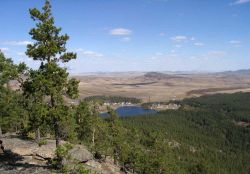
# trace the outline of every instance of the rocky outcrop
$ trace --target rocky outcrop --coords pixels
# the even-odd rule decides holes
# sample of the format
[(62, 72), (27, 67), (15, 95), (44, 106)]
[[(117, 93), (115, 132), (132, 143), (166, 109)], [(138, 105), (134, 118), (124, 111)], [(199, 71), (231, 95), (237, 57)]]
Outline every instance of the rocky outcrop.
[[(3, 144), (5, 149), (5, 153), (0, 155), (0, 174), (31, 174), (29, 173), (43, 174), (51, 173), (50, 167), (48, 164), (49, 160), (55, 157), (55, 152), (56, 148), (55, 144), (55, 140), (46, 140), (46, 144), (39, 147), (35, 141), (31, 140), (24, 140), (17, 137), (10, 136), (8, 137), (2, 138)], [(101, 161), (95, 160), (91, 152), (89, 152), (85, 146), (81, 145), (74, 145), (72, 149), (69, 152), (72, 159), (76, 160), (83, 165), (95, 172), (105, 174), (122, 174), (119, 166), (114, 165), (113, 161), (109, 157), (106, 161)], [(64, 163), (70, 163), (70, 161), (64, 161)], [(63, 144), (67, 142), (62, 142)]]
[(70, 156), (74, 159), (83, 163), (85, 163), (91, 160), (93, 160), (93, 156), (92, 153), (89, 152), (85, 146), (81, 145), (75, 145), (69, 152)]
[(94, 160), (88, 160), (90, 161), (86, 162), (86, 165), (90, 167), (90, 169), (91, 169), (96, 172), (98, 173), (107, 174), (123, 174), (123, 172), (121, 172), (120, 167), (119, 167), (115, 165), (114, 164), (112, 159), (108, 158), (104, 161), (106, 162), (101, 162)]
[(40, 147), (38, 145), (35, 141), (31, 140), (23, 140), (19, 138), (7, 137), (9, 138), (3, 138), (3, 144), (8, 153), (8, 151), (9, 151), (14, 154), (17, 154), (23, 157), (23, 160), (17, 162), (26, 163), (30, 163), (38, 165), (46, 165), (47, 160), (55, 157), (55, 153), (54, 153), (56, 148), (54, 140), (47, 140), (47, 143), (44, 145)]

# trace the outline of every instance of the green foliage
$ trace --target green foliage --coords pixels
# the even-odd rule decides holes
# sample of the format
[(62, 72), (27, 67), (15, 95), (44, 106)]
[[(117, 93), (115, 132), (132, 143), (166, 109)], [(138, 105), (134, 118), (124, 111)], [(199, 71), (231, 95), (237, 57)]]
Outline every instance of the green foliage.
[(90, 172), (92, 171), (88, 169), (81, 164), (78, 164), (76, 167), (75, 172), (72, 174), (90, 174), (94, 172)]
[(119, 159), (122, 158), (123, 158), (124, 154), (122, 150), (122, 146), (127, 147), (127, 145), (124, 141), (124, 135), (125, 131), (122, 127), (121, 122), (118, 115), (116, 113), (112, 108), (108, 107), (108, 111), (109, 117), (105, 119), (105, 120), (107, 127), (106, 137), (105, 144), (107, 147), (107, 152), (111, 155), (112, 155), (114, 159), (114, 163), (117, 164), (119, 163)]
[(71, 60), (76, 58), (76, 54), (71, 52), (66, 52), (66, 42), (69, 38), (68, 34), (60, 35), (61, 28), (56, 27), (54, 24), (54, 18), (52, 15), (50, 1), (46, 0), (45, 4), (42, 9), (42, 11), (37, 10), (39, 9), (34, 8), (29, 10), (31, 17), (36, 23), (36, 28), (32, 28), (29, 33), (32, 37), (32, 39), (36, 41), (34, 44), (28, 44), (26, 54), (35, 60), (39, 60), (43, 62), (56, 62), (60, 61), (63, 62), (67, 62)]
[(5, 87), (9, 87), (8, 82), (9, 84), (10, 80), (19, 80), (20, 83), (21, 79), (22, 81), (21, 76), (26, 73), (27, 68), (25, 64), (23, 63), (21, 63), (17, 65), (14, 64), (11, 58), (6, 58), (2, 52), (0, 50), (0, 87), (1, 89), (6, 85)]
[(43, 146), (41, 145), (46, 145), (47, 143), (47, 141), (43, 139), (44, 140), (40, 140), (38, 143), (39, 147)]
[(75, 113), (75, 117), (77, 125), (76, 131), (78, 136), (79, 141), (89, 146), (94, 153), (100, 153), (105, 155), (108, 154), (108, 150), (110, 146), (108, 139), (109, 134), (108, 133), (107, 124), (103, 119), (99, 117), (98, 106), (96, 103), (90, 102), (81, 101), (77, 107), (76, 108)]
[(72, 159), (72, 157), (69, 152), (73, 147), (71, 144), (67, 143), (67, 144), (57, 146), (56, 153), (58, 157), (52, 161), (53, 166), (57, 168), (61, 165), (61, 161), (63, 160), (65, 164), (64, 163), (63, 167), (59, 167), (60, 169), (59, 171), (64, 174), (89, 174), (91, 173), (90, 170), (83, 166), (83, 164), (78, 161), (74, 159)]
[(141, 103), (141, 100), (136, 98), (130, 97), (114, 96), (89, 96), (91, 97), (87, 97), (83, 100), (90, 102), (91, 101), (101, 103), (101, 104), (106, 102), (107, 103), (119, 103), (123, 102), (127, 103), (129, 102), (134, 104)]
[(70, 158), (69, 151), (70, 150), (74, 147), (70, 144), (68, 143), (67, 143), (63, 145), (59, 145), (56, 149), (56, 154), (58, 154), (60, 158), (64, 158), (69, 159)]
[(61, 138), (65, 140), (73, 143), (77, 142), (77, 135), (76, 128), (77, 126), (76, 121), (74, 117), (74, 109), (73, 109), (70, 107), (64, 106), (64, 107), (61, 112), (61, 119), (59, 123), (59, 134), (60, 138)]
[(61, 169), (63, 170), (62, 162), (65, 158), (65, 160), (69, 160), (71, 157), (69, 153), (69, 149), (70, 150), (74, 147), (71, 144), (67, 143), (66, 144), (57, 146), (56, 148), (56, 152), (55, 153), (57, 154), (56, 159), (55, 157), (52, 161), (52, 166), (57, 169)]
[[(182, 108), (176, 111), (170, 110), (160, 112), (151, 116), (140, 116), (136, 117), (122, 118), (123, 126), (129, 130), (133, 130), (134, 136), (130, 134), (125, 137), (130, 137), (128, 141), (133, 150), (129, 153), (132, 157), (125, 159), (126, 165), (139, 173), (201, 173), (242, 174), (250, 172), (250, 168), (247, 161), (250, 161), (250, 146), (250, 127), (237, 125), (237, 121), (246, 121), (250, 113), (249, 107), (250, 101), (250, 93), (237, 93), (233, 94), (218, 94), (210, 96), (205, 96), (197, 98), (187, 99), (181, 102)], [(242, 118), (242, 112), (246, 113)]]
[(77, 123), (77, 127), (76, 131), (78, 132), (78, 138), (84, 142), (86, 143), (90, 143), (91, 141), (91, 135), (93, 123), (92, 117), (93, 118), (90, 108), (90, 105), (86, 102), (81, 101), (77, 107), (76, 106), (75, 118)]
[(1, 51), (0, 54), (0, 109), (1, 107), (0, 114), (0, 135), (2, 132), (2, 128), (4, 132), (9, 131), (17, 131), (19, 130), (25, 125), (26, 121), (26, 117), (27, 113), (26, 112), (21, 105), (22, 101), (22, 98), (20, 94), (16, 91), (11, 90), (9, 83), (13, 80), (20, 80), (22, 75), (24, 74), (26, 69), (26, 65), (22, 63), (18, 65), (15, 65), (12, 60), (13, 59), (8, 58), (7, 59)]
[[(46, 1), (41, 11), (35, 8), (29, 10), (32, 19), (36, 22), (36, 27), (31, 29), (29, 33), (35, 42), (32, 44), (27, 45), (27, 49), (26, 54), (34, 60), (40, 61), (40, 67), (36, 70), (29, 70), (28, 77), (22, 86), (23, 92), (27, 100), (27, 107), (29, 111), (29, 121), (35, 123), (33, 127), (38, 130), (42, 125), (46, 123), (54, 133), (56, 140), (56, 144), (58, 147), (60, 139), (63, 135), (65, 139), (72, 139), (74, 136), (74, 123), (70, 109), (64, 100), (67, 97), (72, 99), (78, 97), (78, 81), (74, 79), (69, 79), (69, 75), (66, 69), (59, 66), (59, 61), (64, 63), (76, 58), (76, 54), (71, 52), (67, 52), (66, 47), (66, 43), (69, 38), (68, 34), (60, 35), (61, 28), (56, 27), (54, 24), (54, 19), (51, 12), (51, 6), (49, 1)], [(71, 121), (69, 125), (65, 127), (66, 123), (65, 120)], [(31, 130), (33, 129), (30, 123)]]
[(9, 89), (4, 89), (6, 90), (0, 90), (0, 109), (1, 107), (0, 114), (0, 125), (2, 126), (3, 132), (12, 131), (10, 132), (14, 131), (15, 132), (20, 130), (25, 124), (26, 126), (27, 118), (27, 114), (26, 110), (22, 107), (22, 99), (21, 95), (17, 92), (13, 91)]

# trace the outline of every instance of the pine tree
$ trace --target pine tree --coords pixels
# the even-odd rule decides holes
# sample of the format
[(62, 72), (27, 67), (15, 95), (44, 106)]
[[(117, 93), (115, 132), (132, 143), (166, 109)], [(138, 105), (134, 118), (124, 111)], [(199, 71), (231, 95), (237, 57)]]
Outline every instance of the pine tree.
[(99, 110), (98, 112), (99, 107), (97, 103), (93, 102), (90, 107), (91, 107), (91, 120), (90, 118), (91, 122), (91, 144), (92, 148), (95, 148), (96, 144), (96, 139), (99, 132), (100, 119), (99, 116)]
[(77, 130), (76, 130), (78, 135), (78, 139), (83, 142), (89, 144), (90, 144), (91, 140), (90, 141), (91, 133), (91, 127), (92, 125), (90, 119), (91, 121), (91, 114), (90, 107), (88, 103), (82, 100), (76, 108), (75, 117), (77, 125)]
[[(6, 58), (0, 49), (0, 109), (1, 107), (0, 115), (1, 119), (0, 124), (0, 136), (2, 136), (2, 126), (3, 124), (8, 125), (12, 124), (13, 125), (17, 123), (22, 123), (18, 119), (22, 112), (19, 110), (21, 109), (17, 103), (18, 101), (18, 94), (13, 91), (10, 87), (9, 82), (12, 80), (18, 80), (20, 83), (22, 80), (22, 76), (25, 72), (27, 68), (25, 64), (23, 63), (18, 64), (20, 65), (15, 65), (12, 60), (13, 59), (7, 58)], [(17, 113), (20, 111), (19, 116)]]
[(104, 124), (103, 120), (99, 117), (98, 105), (96, 104), (98, 103), (92, 102), (89, 103), (85, 101), (81, 101), (77, 107), (76, 110), (76, 121), (78, 125), (77, 131), (79, 140), (80, 140), (90, 145), (92, 150), (96, 150), (99, 145), (98, 143), (102, 140), (99, 139), (100, 134), (103, 133)]
[(119, 116), (117, 114), (112, 108), (108, 107), (108, 111), (109, 117), (107, 120), (108, 122), (108, 126), (110, 138), (113, 154), (114, 159), (114, 163), (117, 164), (118, 164), (118, 160), (121, 152), (121, 137), (122, 139), (121, 132), (121, 121), (119, 120)]
[[(56, 27), (54, 23), (54, 18), (52, 15), (50, 2), (47, 0), (41, 11), (35, 8), (29, 10), (32, 19), (36, 22), (36, 26), (30, 30), (29, 34), (31, 35), (34, 42), (33, 44), (28, 44), (27, 47), (26, 55), (33, 59), (40, 62), (40, 66), (38, 70), (34, 70), (30, 71), (30, 75), (28, 79), (24, 82), (23, 88), (24, 94), (31, 96), (34, 103), (39, 106), (39, 104), (46, 107), (46, 114), (45, 118), (42, 118), (41, 122), (45, 120), (50, 123), (51, 128), (54, 132), (56, 141), (56, 145), (58, 148), (60, 141), (60, 122), (67, 116), (67, 112), (64, 112), (68, 106), (65, 102), (65, 97), (74, 98), (78, 97), (78, 84), (79, 82), (75, 79), (69, 79), (67, 69), (59, 66), (59, 62), (64, 63), (76, 58), (76, 54), (71, 52), (67, 52), (66, 43), (69, 38), (68, 34), (60, 35), (61, 28)], [(38, 114), (37, 117), (41, 117)]]

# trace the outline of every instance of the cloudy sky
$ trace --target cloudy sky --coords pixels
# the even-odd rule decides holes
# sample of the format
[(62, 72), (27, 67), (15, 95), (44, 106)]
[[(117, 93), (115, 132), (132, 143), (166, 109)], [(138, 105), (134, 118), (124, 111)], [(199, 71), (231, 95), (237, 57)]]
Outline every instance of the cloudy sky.
[[(110, 71), (216, 71), (246, 69), (250, 69), (250, 0), (52, 0), (53, 15), (55, 15), (56, 25), (63, 27), (63, 32), (71, 36), (67, 46), (69, 50), (77, 52), (78, 56), (77, 60), (70, 62), (67, 66), (72, 73)], [(26, 45), (32, 41), (28, 33), (30, 29), (34, 24), (29, 15), (28, 10), (31, 7), (41, 8), (44, 2), (41, 0), (10, 0), (6, 1), (2, 0), (0, 3), (0, 48), (8, 57), (12, 57), (15, 62), (25, 61), (30, 67), (36, 67), (37, 63), (25, 56)]]

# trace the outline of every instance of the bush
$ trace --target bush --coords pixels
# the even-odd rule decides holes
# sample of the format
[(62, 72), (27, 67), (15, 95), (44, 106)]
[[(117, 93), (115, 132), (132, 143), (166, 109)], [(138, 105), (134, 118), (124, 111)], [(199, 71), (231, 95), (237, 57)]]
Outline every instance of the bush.
[(47, 143), (47, 141), (45, 140), (41, 140), (38, 142), (38, 146), (41, 147), (42, 145), (46, 145)]

